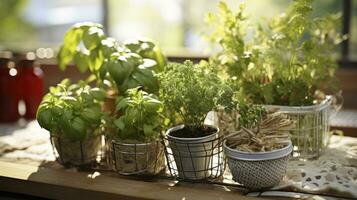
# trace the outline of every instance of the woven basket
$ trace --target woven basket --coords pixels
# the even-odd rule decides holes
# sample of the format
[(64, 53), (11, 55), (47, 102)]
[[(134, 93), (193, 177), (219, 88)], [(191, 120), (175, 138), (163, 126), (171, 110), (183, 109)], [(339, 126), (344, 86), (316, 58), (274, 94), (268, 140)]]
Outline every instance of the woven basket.
[(291, 142), (284, 148), (268, 152), (254, 152), (254, 153), (238, 151), (239, 150), (232, 149), (226, 146), (226, 142), (223, 143), (224, 151), (228, 159), (228, 165), (233, 177), (233, 180), (239, 183), (248, 188), (255, 189), (268, 188), (278, 184), (282, 179), (285, 175), (289, 158), (291, 153), (293, 149)]

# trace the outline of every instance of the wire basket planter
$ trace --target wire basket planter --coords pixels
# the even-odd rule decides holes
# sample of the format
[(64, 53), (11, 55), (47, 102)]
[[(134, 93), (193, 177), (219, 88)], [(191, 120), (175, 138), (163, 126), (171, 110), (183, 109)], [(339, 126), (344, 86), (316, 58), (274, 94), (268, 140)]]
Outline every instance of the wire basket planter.
[(152, 142), (132, 144), (120, 142), (113, 140), (111, 142), (111, 163), (114, 170), (118, 173), (122, 175), (138, 175), (151, 176), (159, 174), (165, 167), (165, 162), (164, 149), (162, 144), (159, 139)]
[(307, 106), (284, 106), (268, 105), (264, 107), (269, 108), (279, 108), (283, 112), (287, 114), (291, 119), (296, 121), (296, 126), (292, 132), (291, 137), (292, 142), (294, 147), (293, 153), (293, 157), (300, 159), (314, 159), (319, 157), (323, 149), (327, 146), (329, 139), (329, 130), (330, 108), (332, 101), (332, 96), (327, 96), (326, 99), (317, 105)]
[(72, 140), (67, 137), (63, 137), (62, 135), (52, 135), (51, 133), (50, 139), (54, 154), (56, 158), (57, 162), (66, 167), (71, 167), (94, 168), (97, 166), (103, 155), (103, 150), (104, 146), (102, 144), (102, 135), (99, 134), (88, 137), (81, 141), (76, 140)]
[(201, 182), (214, 181), (220, 178), (223, 174), (225, 170), (226, 164), (226, 160), (223, 151), (223, 137), (215, 137), (211, 139), (205, 141), (193, 142), (188, 143), (175, 140), (170, 138), (166, 136), (162, 136), (162, 141), (165, 147), (165, 153), (167, 164), (168, 169), (171, 176), (178, 180), (190, 181), (195, 182)]

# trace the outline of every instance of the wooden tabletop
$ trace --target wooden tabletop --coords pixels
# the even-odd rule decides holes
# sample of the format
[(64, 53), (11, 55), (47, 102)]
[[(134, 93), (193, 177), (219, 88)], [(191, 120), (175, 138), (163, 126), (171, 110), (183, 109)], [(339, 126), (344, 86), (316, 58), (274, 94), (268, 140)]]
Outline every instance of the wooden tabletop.
[(4, 162), (0, 162), (0, 190), (2, 191), (18, 193), (54, 199), (142, 199), (176, 199), (185, 200), (192, 199), (196, 200), (201, 199), (207, 200), (214, 199), (240, 199), (244, 200), (253, 199), (258, 199), (253, 197), (242, 196), (242, 192), (236, 188), (232, 188), (211, 184), (178, 183), (171, 180), (149, 181), (137, 180), (122, 178), (117, 175), (110, 173), (100, 173), (76, 172), (51, 169), (13, 163)]

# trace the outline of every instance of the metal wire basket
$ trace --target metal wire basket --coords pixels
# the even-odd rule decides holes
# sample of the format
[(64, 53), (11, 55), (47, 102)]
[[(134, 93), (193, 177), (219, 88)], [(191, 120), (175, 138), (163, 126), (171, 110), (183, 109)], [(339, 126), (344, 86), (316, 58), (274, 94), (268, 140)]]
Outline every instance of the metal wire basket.
[(53, 150), (55, 156), (57, 161), (65, 167), (69, 167), (76, 166), (74, 167), (93, 168), (97, 165), (101, 158), (103, 153), (102, 135), (92, 135), (80, 141), (78, 140), (72, 140), (62, 135), (57, 135), (51, 134), (50, 139)]
[(301, 159), (313, 159), (319, 157), (323, 149), (327, 146), (329, 138), (329, 128), (330, 110), (330, 106), (332, 102), (332, 96), (327, 96), (325, 100), (318, 105), (308, 106), (284, 106), (268, 105), (264, 107), (269, 108), (279, 108), (283, 112), (287, 114), (290, 118), (296, 121), (296, 126), (292, 133), (291, 138), (294, 148), (293, 157)]
[(114, 170), (120, 174), (125, 175), (145, 175), (149, 176), (158, 174), (165, 168), (165, 164), (164, 149), (162, 144), (158, 139), (152, 142), (144, 143), (133, 144), (115, 141), (116, 140), (112, 140), (111, 145), (112, 165)]
[(223, 148), (222, 144), (223, 140), (223, 137), (218, 137), (218, 134), (213, 134), (205, 139), (198, 141), (193, 141), (189, 142), (176, 140), (167, 136), (167, 134), (164, 136), (162, 136), (162, 140), (165, 147), (165, 154), (167, 162), (167, 166), (169, 170), (171, 176), (179, 180), (192, 181), (212, 181), (217, 179), (221, 177), (225, 169), (226, 164), (226, 160), (223, 152)]

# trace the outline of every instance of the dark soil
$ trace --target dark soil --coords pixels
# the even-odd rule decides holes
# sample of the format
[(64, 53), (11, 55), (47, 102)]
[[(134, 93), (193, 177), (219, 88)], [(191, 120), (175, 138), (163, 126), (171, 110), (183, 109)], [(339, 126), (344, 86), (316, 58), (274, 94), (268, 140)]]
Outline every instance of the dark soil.
[(183, 129), (181, 129), (171, 132), (170, 135), (175, 137), (182, 138), (195, 138), (207, 136), (212, 134), (216, 132), (217, 130), (217, 129), (207, 126), (205, 126), (197, 128), (198, 127), (191, 128), (191, 129), (185, 126)]

